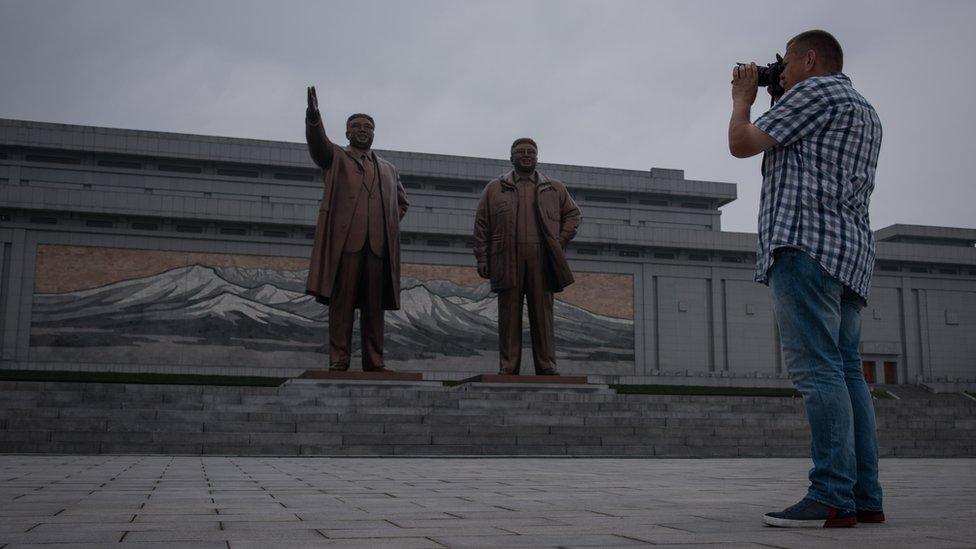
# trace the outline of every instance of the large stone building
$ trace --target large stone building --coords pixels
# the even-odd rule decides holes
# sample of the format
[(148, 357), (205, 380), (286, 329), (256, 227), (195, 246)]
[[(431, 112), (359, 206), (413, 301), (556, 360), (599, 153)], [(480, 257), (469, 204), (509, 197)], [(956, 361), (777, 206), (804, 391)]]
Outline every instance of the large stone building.
[[(293, 376), (325, 364), (327, 309), (302, 293), (322, 184), (303, 144), (0, 120), (0, 368), (12, 369), (100, 370)], [(736, 199), (735, 184), (687, 180), (681, 170), (637, 171), (545, 164), (539, 168), (566, 183), (584, 212), (582, 229), (567, 251), (578, 282), (557, 297), (557, 341), (560, 370), (611, 382), (758, 385), (787, 385), (767, 289), (753, 282), (756, 235), (720, 231), (720, 207)], [(382, 153), (399, 167), (412, 204), (403, 224), (403, 309), (387, 313), (387, 358), (394, 369), (424, 372), (429, 379), (454, 379), (496, 370), (495, 300), (475, 272), (471, 250), (473, 214), (483, 184), (509, 167), (503, 160), (389, 151)], [(862, 350), (866, 377), (879, 383), (921, 383), (943, 389), (976, 386), (976, 230), (896, 225), (877, 231), (878, 250), (872, 298), (863, 315)]]

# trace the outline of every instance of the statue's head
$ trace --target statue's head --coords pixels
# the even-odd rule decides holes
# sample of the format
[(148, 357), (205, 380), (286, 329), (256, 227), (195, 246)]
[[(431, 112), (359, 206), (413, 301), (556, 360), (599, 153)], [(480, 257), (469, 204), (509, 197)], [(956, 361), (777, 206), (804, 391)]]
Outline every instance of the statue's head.
[(536, 169), (538, 154), (538, 148), (536, 143), (533, 139), (526, 137), (522, 137), (517, 139), (512, 143), (510, 160), (516, 171), (523, 173), (531, 173)]
[(346, 136), (351, 146), (361, 149), (370, 149), (374, 138), (375, 123), (373, 119), (369, 114), (357, 113), (352, 115), (347, 119), (346, 130)]

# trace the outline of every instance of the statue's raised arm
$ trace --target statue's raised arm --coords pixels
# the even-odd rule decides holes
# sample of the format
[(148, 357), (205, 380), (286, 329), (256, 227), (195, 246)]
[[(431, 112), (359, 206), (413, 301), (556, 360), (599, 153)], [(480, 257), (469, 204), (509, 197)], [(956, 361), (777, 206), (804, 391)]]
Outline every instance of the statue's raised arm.
[(322, 169), (329, 169), (332, 163), (333, 155), (333, 145), (326, 135), (321, 115), (318, 108), (318, 101), (315, 86), (307, 87), (306, 132), (306, 140), (310, 154), (314, 162)]

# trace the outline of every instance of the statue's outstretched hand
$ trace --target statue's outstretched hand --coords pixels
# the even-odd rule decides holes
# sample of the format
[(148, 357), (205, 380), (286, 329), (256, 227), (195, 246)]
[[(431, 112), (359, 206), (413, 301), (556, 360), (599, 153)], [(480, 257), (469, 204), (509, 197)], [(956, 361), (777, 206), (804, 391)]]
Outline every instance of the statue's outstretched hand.
[(307, 107), (306, 116), (308, 120), (313, 121), (318, 120), (319, 116), (318, 103), (316, 91), (314, 86), (312, 86), (307, 88)]

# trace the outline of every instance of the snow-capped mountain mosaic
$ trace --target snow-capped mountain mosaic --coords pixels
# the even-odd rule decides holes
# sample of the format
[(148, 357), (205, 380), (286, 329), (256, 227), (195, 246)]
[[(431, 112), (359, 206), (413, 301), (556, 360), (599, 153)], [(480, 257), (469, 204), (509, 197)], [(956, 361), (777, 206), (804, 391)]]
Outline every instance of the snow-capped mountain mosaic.
[[(237, 366), (256, 366), (292, 371), (322, 367), (327, 361), (328, 308), (304, 293), (306, 272), (193, 264), (150, 275), (117, 281), (92, 288), (54, 293), (34, 293), (31, 339), (32, 361)], [(401, 310), (387, 312), (385, 355), (389, 365), (400, 370), (493, 372), (497, 367), (497, 300), (486, 284), (471, 288), (446, 280), (402, 279)], [(554, 305), (559, 368), (568, 371), (611, 373), (632, 371), (634, 358), (633, 320), (599, 315), (557, 299)], [(531, 347), (526, 318), (524, 338), (526, 352)], [(359, 349), (358, 328), (353, 338), (354, 348)], [(531, 372), (531, 358), (524, 365)]]

